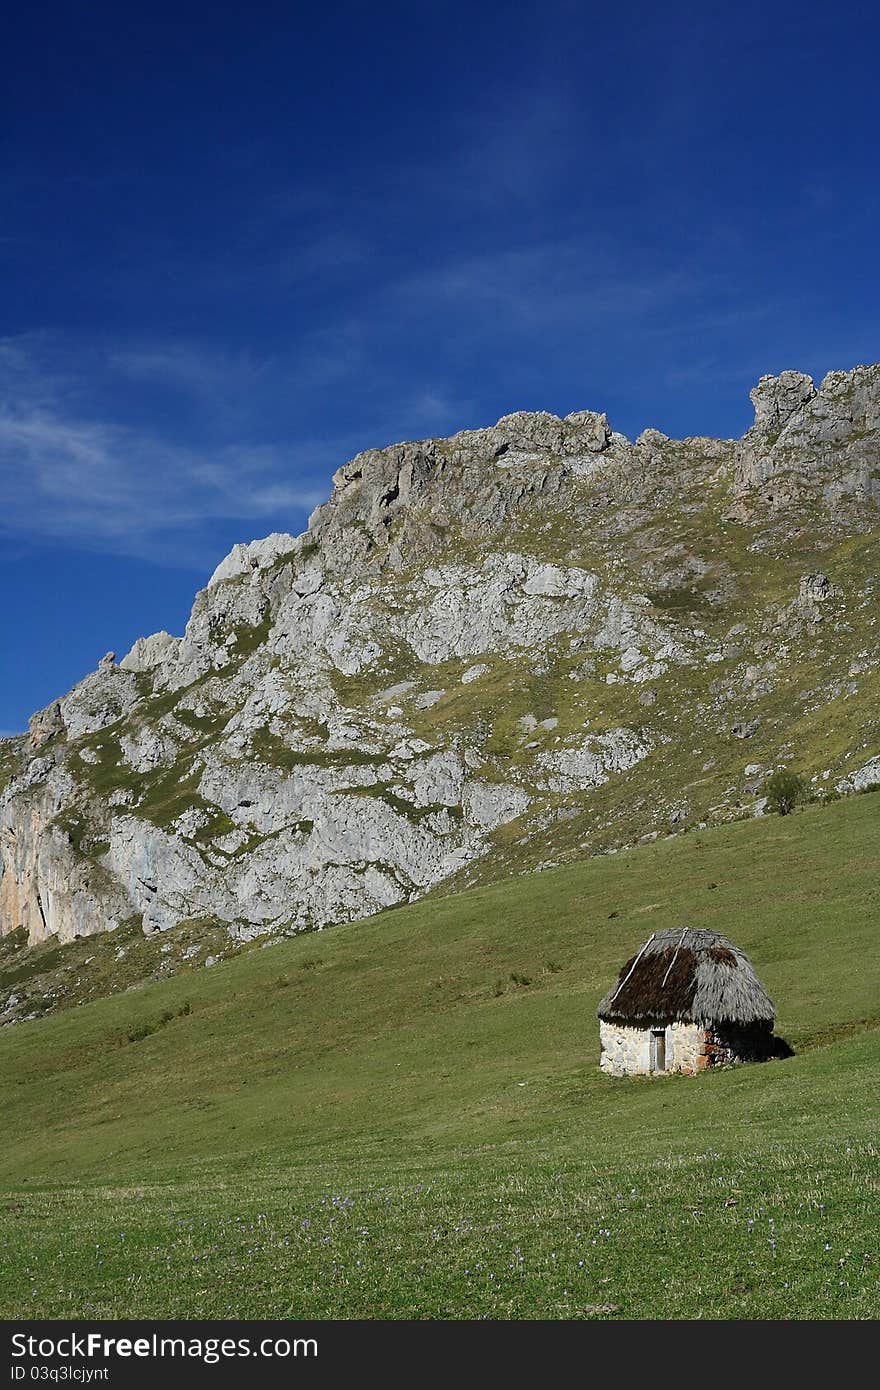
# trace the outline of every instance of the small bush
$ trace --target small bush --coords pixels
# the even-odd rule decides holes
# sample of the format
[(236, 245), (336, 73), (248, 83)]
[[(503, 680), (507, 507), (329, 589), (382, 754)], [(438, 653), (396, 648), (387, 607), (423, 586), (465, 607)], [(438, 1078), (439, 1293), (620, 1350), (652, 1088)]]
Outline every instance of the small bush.
[(127, 1039), (130, 1044), (142, 1040), (156, 1032), (161, 1025), (154, 1022), (147, 1022), (128, 1032)]
[(506, 988), (504, 980), (499, 978), (494, 982), (493, 989), (493, 994), (496, 998), (502, 996), (505, 992), (505, 988)]
[(132, 1029), (126, 1035), (128, 1043), (135, 1043), (141, 1041), (154, 1034), (177, 1018), (191, 1013), (191, 1005), (187, 1000), (175, 1014), (172, 1010), (164, 1010), (158, 1019), (151, 1021), (147, 1021)]
[(512, 972), (510, 976), (511, 981), (518, 986), (529, 986), (532, 982), (530, 977), (518, 972)]
[(809, 799), (820, 805), (825, 806), (829, 805), (841, 799), (842, 794), (835, 786), (820, 784), (812, 793)]
[(785, 816), (789, 814), (803, 795), (804, 785), (800, 776), (787, 769), (777, 769), (769, 779), (766, 785), (767, 801), (767, 811)]

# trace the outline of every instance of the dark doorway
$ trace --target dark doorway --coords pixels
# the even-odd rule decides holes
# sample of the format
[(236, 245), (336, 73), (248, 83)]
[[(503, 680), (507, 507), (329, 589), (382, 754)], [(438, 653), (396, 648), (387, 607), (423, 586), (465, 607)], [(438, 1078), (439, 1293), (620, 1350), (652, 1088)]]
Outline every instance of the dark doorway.
[(666, 1072), (666, 1034), (665, 1029), (652, 1030), (651, 1039), (651, 1070), (657, 1072)]

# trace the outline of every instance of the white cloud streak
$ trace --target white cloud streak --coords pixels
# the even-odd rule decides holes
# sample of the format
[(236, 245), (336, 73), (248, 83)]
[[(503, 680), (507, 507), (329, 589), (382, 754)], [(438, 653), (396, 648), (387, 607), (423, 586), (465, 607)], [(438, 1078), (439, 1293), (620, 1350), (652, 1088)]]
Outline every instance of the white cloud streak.
[(283, 483), (272, 477), (283, 462), (273, 450), (229, 447), (210, 460), (120, 426), (86, 423), (39, 414), (0, 415), (0, 529), (8, 533), (23, 530), (66, 539), (85, 533), (112, 541), (140, 532), (159, 532), (218, 517), (260, 518), (280, 507), (300, 509), (316, 501), (315, 491)]
[(164, 543), (191, 530), (195, 536), (220, 520), (274, 524), (287, 513), (293, 526), (323, 497), (325, 490), (308, 480), (341, 460), (327, 457), (328, 445), (305, 442), (282, 448), (276, 445), (235, 443), (212, 450), (181, 446), (130, 425), (87, 418), (77, 407), (76, 392), (59, 375), (36, 362), (33, 342), (0, 342), (0, 384), (5, 402), (0, 408), (0, 534), (7, 543), (62, 544), (180, 562), (180, 547)]

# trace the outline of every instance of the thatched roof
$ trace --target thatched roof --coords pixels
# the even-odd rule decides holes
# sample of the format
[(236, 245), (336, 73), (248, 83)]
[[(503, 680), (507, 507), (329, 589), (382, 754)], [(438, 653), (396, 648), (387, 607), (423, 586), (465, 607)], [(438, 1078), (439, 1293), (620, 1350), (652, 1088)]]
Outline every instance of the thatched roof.
[(772, 1023), (775, 1015), (774, 1004), (762, 986), (745, 954), (725, 937), (713, 931), (690, 927), (655, 933), (623, 967), (617, 983), (602, 1000), (597, 1011), (599, 1018), (633, 1024), (666, 1023), (677, 1021), (737, 1024)]

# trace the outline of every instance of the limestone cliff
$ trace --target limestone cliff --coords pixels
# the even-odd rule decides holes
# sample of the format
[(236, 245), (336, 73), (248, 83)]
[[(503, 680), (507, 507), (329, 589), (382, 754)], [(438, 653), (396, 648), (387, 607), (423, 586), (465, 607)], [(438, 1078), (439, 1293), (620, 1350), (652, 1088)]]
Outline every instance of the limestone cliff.
[(876, 719), (880, 641), (875, 616), (880, 497), (880, 366), (830, 373), (818, 389), (798, 372), (763, 378), (754, 391), (755, 423), (742, 440), (672, 439), (650, 429), (631, 444), (597, 412), (511, 414), (487, 429), (364, 452), (336, 472), (331, 499), (314, 513), (304, 536), (277, 535), (235, 547), (197, 597), (183, 637), (162, 632), (140, 640), (118, 664), (110, 654), (79, 686), (32, 719), (28, 738), (0, 742), (0, 931), (63, 940), (136, 922), (148, 933), (210, 918), (238, 939), (312, 928), (373, 913), (445, 884), (473, 881), (760, 809), (762, 782), (779, 761), (796, 764), (819, 790), (858, 788), (880, 779)]

